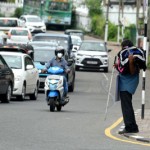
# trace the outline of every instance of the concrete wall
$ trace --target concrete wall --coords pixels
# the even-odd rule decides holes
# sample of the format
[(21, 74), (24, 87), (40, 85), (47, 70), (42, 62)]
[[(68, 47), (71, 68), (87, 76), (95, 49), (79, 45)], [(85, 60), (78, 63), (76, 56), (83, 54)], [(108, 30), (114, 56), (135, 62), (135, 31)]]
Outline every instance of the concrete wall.
[(20, 1), (16, 1), (16, 3), (8, 3), (0, 2), (0, 13), (3, 14), (7, 17), (8, 17), (14, 14), (15, 9), (19, 7), (22, 7), (22, 3), (17, 3)]

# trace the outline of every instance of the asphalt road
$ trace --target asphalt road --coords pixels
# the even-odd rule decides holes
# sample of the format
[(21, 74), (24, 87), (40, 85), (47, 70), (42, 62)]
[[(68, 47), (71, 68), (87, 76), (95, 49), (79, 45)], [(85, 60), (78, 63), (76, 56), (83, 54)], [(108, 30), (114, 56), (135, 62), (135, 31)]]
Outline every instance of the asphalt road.
[[(114, 50), (109, 54), (110, 60), (110, 65), (109, 72), (105, 74), (102, 72), (96, 72), (80, 71), (76, 72), (75, 88), (74, 92), (68, 94), (70, 97), (70, 102), (63, 108), (61, 112), (50, 112), (45, 100), (45, 96), (44, 93), (39, 93), (37, 101), (27, 99), (29, 98), (27, 97), (25, 101), (17, 101), (14, 99), (8, 104), (0, 103), (0, 150), (67, 150), (128, 150), (140, 150), (141, 148), (145, 150), (149, 150), (149, 147), (127, 143), (121, 141), (117, 141), (106, 136), (105, 133), (105, 129), (113, 124), (116, 120), (122, 116), (120, 106), (120, 102), (114, 103), (115, 76), (116, 72), (114, 72), (113, 81), (109, 103), (108, 111), (106, 120), (104, 120), (105, 116), (106, 104), (108, 95), (108, 91), (110, 80), (112, 68), (112, 63), (115, 55), (119, 48), (115, 46), (108, 46)], [(141, 107), (141, 82), (140, 84), (134, 98), (134, 106), (135, 110)], [(150, 103), (148, 100), (146, 107), (150, 107)], [(117, 133), (117, 127), (115, 136), (119, 137)], [(147, 93), (145, 97), (149, 97), (149, 93)], [(146, 86), (149, 91), (148, 83)], [(149, 83), (150, 79), (146, 82)], [(149, 71), (148, 74), (149, 77)]]

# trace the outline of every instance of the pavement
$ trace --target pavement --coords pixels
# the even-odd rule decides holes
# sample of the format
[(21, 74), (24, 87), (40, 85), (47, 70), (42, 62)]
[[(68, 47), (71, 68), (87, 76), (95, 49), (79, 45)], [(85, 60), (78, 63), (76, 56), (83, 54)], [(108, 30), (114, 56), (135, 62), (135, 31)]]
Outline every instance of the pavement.
[[(144, 109), (144, 117), (142, 120), (141, 113), (141, 109), (137, 109), (139, 110), (135, 111), (136, 122), (139, 128), (139, 133), (132, 133), (118, 134), (120, 135), (130, 139), (132, 139), (143, 142), (150, 143), (150, 109)], [(116, 49), (118, 50), (120, 48), (120, 44), (119, 44), (115, 42), (108, 42), (108, 45), (115, 46)], [(122, 124), (119, 129), (119, 131), (123, 130), (125, 126), (123, 125), (125, 124)], [(148, 75), (148, 80), (150, 80), (150, 70), (147, 71)], [(149, 87), (148, 90), (149, 92)]]
[[(144, 118), (142, 119), (141, 115), (141, 111), (140, 109), (136, 111), (135, 114), (136, 122), (139, 128), (139, 133), (126, 133), (121, 135), (121, 136), (125, 136), (125, 137), (133, 139), (138, 141), (150, 143), (150, 109), (145, 109), (144, 112)], [(124, 124), (122, 125), (121, 126), (119, 130), (120, 131), (124, 129)]]

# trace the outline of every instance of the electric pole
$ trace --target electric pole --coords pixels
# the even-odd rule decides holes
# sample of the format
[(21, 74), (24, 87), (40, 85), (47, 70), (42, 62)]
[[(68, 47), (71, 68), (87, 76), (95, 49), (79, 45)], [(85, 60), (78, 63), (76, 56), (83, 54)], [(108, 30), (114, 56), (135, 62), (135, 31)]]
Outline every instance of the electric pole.
[(105, 30), (105, 35), (104, 40), (105, 44), (107, 44), (108, 36), (108, 22), (109, 18), (108, 20), (109, 14), (109, 10), (110, 0), (107, 0), (107, 4), (105, 5), (107, 5), (106, 16)]

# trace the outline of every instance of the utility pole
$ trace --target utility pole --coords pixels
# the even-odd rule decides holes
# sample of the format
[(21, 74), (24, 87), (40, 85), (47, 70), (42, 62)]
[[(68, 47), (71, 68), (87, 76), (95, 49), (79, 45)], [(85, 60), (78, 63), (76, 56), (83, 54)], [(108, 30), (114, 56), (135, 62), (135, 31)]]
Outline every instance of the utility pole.
[(121, 5), (120, 0), (119, 0), (118, 11), (118, 32), (117, 41), (119, 44), (120, 38), (120, 28), (121, 24), (120, 19), (120, 9)]
[[(148, 15), (148, 0), (143, 0), (143, 6), (144, 20), (144, 32), (143, 45), (143, 49), (147, 54), (148, 49), (147, 48), (147, 29)], [(145, 85), (146, 81), (145, 83), (146, 79), (146, 72), (147, 71), (143, 70), (142, 79), (143, 77), (142, 88), (142, 99), (141, 114), (141, 119), (144, 119), (145, 103)]]
[(108, 36), (108, 24), (109, 10), (110, 0), (107, 0), (107, 5), (106, 3), (107, 6), (106, 17), (105, 30), (105, 35), (104, 40), (105, 44), (107, 44)]
[(122, 14), (122, 42), (124, 38), (124, 2), (125, 1), (121, 0), (121, 4)]

